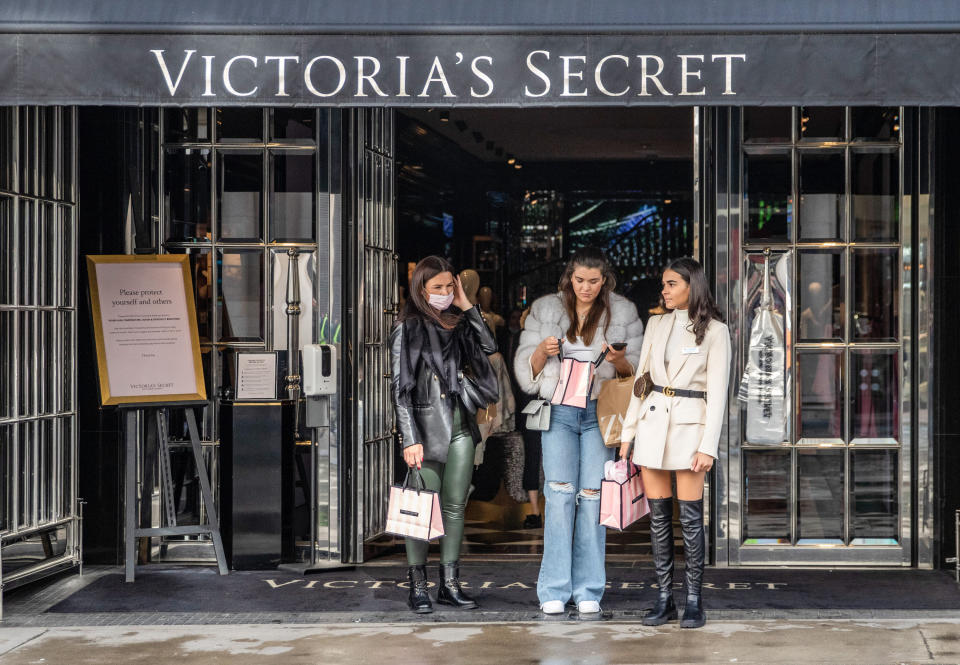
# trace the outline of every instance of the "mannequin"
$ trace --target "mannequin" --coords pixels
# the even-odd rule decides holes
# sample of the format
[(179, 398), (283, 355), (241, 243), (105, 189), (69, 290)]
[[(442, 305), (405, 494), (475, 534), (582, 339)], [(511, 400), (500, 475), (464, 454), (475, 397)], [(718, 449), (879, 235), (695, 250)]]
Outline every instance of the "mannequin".
[(465, 269), (460, 272), (459, 276), (461, 280), (462, 286), (465, 294), (472, 304), (476, 305), (478, 301), (477, 296), (480, 280), (479, 275), (475, 270), (469, 269)]
[(505, 321), (503, 317), (492, 311), (493, 293), (490, 287), (485, 286), (480, 288), (477, 296), (480, 307), (488, 326), (496, 337), (497, 332), (497, 328), (505, 326)]

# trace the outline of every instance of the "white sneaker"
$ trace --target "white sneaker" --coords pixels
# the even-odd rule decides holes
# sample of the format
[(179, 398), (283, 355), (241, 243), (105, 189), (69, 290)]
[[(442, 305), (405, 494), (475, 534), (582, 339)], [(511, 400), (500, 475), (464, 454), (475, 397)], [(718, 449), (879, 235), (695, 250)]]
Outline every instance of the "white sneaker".
[(579, 614), (594, 614), (600, 612), (600, 604), (596, 601), (578, 601), (578, 610)]
[(541, 606), (543, 613), (550, 615), (562, 614), (565, 610), (565, 602), (558, 600), (545, 601)]

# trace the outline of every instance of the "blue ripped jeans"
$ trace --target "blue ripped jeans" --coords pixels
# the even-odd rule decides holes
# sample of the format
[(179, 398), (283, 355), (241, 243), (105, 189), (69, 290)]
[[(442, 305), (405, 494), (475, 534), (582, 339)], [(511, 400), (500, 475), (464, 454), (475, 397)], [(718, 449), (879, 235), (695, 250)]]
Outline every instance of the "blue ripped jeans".
[(561, 405), (552, 405), (550, 429), (542, 434), (543, 465), (545, 478), (544, 494), (545, 498), (544, 551), (537, 587), (540, 604), (551, 600), (600, 601), (605, 587), (605, 555), (606, 529), (599, 524), (600, 490), (604, 463), (613, 458), (614, 450), (604, 446), (596, 415), (596, 400), (591, 400), (585, 409)]

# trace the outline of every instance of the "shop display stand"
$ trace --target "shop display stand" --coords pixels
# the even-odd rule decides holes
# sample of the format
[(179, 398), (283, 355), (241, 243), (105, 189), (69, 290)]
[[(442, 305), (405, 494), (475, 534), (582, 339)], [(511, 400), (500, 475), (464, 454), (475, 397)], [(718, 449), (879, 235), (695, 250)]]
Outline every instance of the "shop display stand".
[[(225, 576), (228, 572), (220, 531), (218, 515), (214, 501), (206, 465), (203, 460), (200, 439), (193, 407), (206, 406), (206, 402), (171, 405), (167, 403), (152, 405), (136, 404), (123, 407), (126, 449), (125, 470), (125, 528), (124, 533), (125, 555), (125, 582), (133, 582), (135, 577), (138, 537), (181, 535), (210, 535), (213, 544), (219, 573)], [(166, 411), (171, 408), (184, 408), (190, 439), (190, 443), (201, 489), (201, 495), (206, 510), (207, 522), (199, 525), (177, 526), (173, 500), (173, 486), (170, 470), (169, 443), (166, 428)], [(158, 431), (158, 449), (161, 491), (166, 509), (167, 526), (139, 528), (139, 502), (137, 498), (137, 462), (141, 449), (139, 433), (139, 424), (146, 415), (148, 406), (156, 406), (156, 424)]]

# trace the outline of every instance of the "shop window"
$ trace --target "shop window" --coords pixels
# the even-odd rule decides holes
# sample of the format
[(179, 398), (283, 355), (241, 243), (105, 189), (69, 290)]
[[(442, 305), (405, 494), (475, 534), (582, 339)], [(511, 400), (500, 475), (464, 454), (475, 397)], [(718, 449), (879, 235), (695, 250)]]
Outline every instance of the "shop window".
[(164, 174), (164, 202), (168, 240), (181, 241), (209, 241), (211, 232), (210, 185), (211, 153), (210, 149), (188, 149), (167, 150), (165, 155)]
[(16, 199), (12, 197), (0, 196), (0, 305), (15, 305), (18, 288), (17, 282), (18, 272), (15, 268), (18, 249), (15, 216)]
[(898, 241), (900, 218), (899, 211), (900, 194), (898, 153), (896, 151), (868, 152), (857, 150), (852, 153), (851, 176), (853, 207), (854, 241), (869, 242)]
[[(15, 391), (14, 376), (12, 369), (17, 361), (16, 342), (14, 327), (16, 312), (8, 310), (0, 310), (0, 367), (7, 368), (0, 373), (0, 419), (12, 418), (16, 415), (14, 400)], [(0, 474), (0, 478), (7, 477)]]
[(839, 142), (845, 140), (845, 109), (841, 107), (801, 107), (798, 119), (798, 136), (801, 141), (820, 142)]
[(44, 306), (56, 306), (58, 295), (58, 275), (60, 268), (59, 240), (57, 233), (57, 207), (54, 203), (41, 202), (39, 206), (39, 231), (38, 238), (40, 247), (38, 253), (40, 259), (38, 272), (39, 284), (39, 305)]
[(13, 107), (0, 107), (0, 190), (14, 191), (16, 187), (17, 148), (16, 141), (16, 129), (17, 109)]
[(274, 150), (270, 155), (273, 177), (271, 181), (270, 200), (270, 224), (272, 241), (291, 241), (312, 242), (316, 236), (315, 228), (316, 200), (316, 154), (312, 151), (296, 151)]
[[(75, 242), (76, 236), (75, 209), (71, 206), (61, 205), (57, 207), (56, 217), (59, 258), (62, 266), (72, 266), (76, 260), (76, 247)], [(57, 304), (61, 307), (74, 307), (75, 301), (75, 284), (76, 278), (75, 271), (71, 269), (60, 270), (58, 277), (59, 289)]]
[(844, 254), (842, 250), (805, 250), (799, 252), (799, 314), (798, 321), (800, 341), (825, 342), (842, 342), (844, 337), (844, 323), (845, 299), (843, 291), (844, 279)]
[(163, 141), (168, 142), (206, 142), (211, 140), (210, 129), (210, 110), (205, 108), (167, 108), (162, 111), (164, 118), (164, 132)]
[(900, 134), (900, 111), (898, 107), (864, 107), (851, 109), (852, 135), (853, 139), (859, 141), (898, 141)]
[(853, 290), (852, 335), (855, 339), (882, 342), (895, 342), (898, 337), (898, 302), (900, 267), (899, 250), (895, 248), (882, 248), (872, 249), (858, 248), (853, 250)]
[[(272, 285), (272, 304), (273, 350), (287, 350), (287, 325), (286, 302), (288, 275), (290, 260), (286, 248), (270, 250)], [(315, 291), (317, 276), (317, 252), (300, 250), (298, 254), (297, 261), (300, 291), (300, 304), (301, 312), (299, 320), (299, 342), (301, 347), (317, 337), (315, 322), (316, 317), (315, 304), (312, 295)]]
[(790, 471), (791, 465), (791, 450), (758, 450), (746, 449), (743, 454), (744, 476), (744, 524), (743, 531), (745, 544), (789, 544), (791, 531), (790, 507), (790, 495), (792, 484)]
[(844, 440), (843, 350), (812, 350), (797, 351), (797, 358), (799, 386), (799, 444), (842, 444)]
[(262, 237), (262, 220), (263, 216), (262, 195), (263, 173), (263, 150), (244, 150), (242, 151), (219, 151), (218, 156), (218, 208), (219, 236), (222, 240), (239, 241), (260, 241)]
[(897, 543), (899, 512), (898, 451), (894, 449), (881, 450), (852, 450), (850, 460), (851, 468), (850, 472), (851, 536), (853, 545), (891, 545)]
[(263, 141), (263, 113), (261, 109), (255, 108), (223, 108), (215, 110), (216, 120), (217, 140), (226, 143), (236, 142), (250, 143)]
[(58, 109), (54, 107), (38, 107), (38, 124), (37, 135), (39, 140), (38, 153), (39, 163), (38, 167), (39, 187), (40, 196), (51, 199), (57, 197), (56, 184), (59, 179), (59, 162), (58, 155), (59, 149), (58, 124), (57, 119)]
[(313, 144), (315, 140), (317, 128), (316, 116), (314, 109), (292, 108), (277, 108), (272, 111), (271, 140)]
[(845, 453), (844, 449), (834, 450), (799, 450), (797, 460), (798, 516), (797, 544), (844, 544), (844, 475)]
[(775, 240), (786, 240), (790, 237), (793, 212), (791, 154), (788, 151), (774, 153), (752, 153), (745, 155), (745, 180), (744, 187), (748, 221), (747, 236), (752, 241)]
[(38, 163), (37, 118), (37, 107), (20, 107), (18, 132), (19, 148), (19, 189), (21, 194), (32, 195), (37, 195), (37, 167)]
[[(28, 199), (20, 199), (18, 259), (20, 268), (19, 291), (19, 304), (23, 306), (35, 306), (37, 302), (35, 272), (34, 268), (38, 262), (36, 247), (37, 241), (37, 224), (36, 201)], [(27, 265), (31, 267), (28, 273)]]
[(750, 107), (743, 110), (743, 139), (745, 143), (770, 142), (789, 143), (792, 139), (791, 127), (793, 114), (791, 107)]
[(211, 249), (207, 247), (198, 247), (194, 248), (177, 248), (171, 249), (170, 254), (188, 254), (189, 258), (192, 285), (194, 293), (196, 314), (198, 330), (198, 337), (201, 345), (210, 344), (213, 340), (212, 330), (213, 310), (213, 270)]
[(225, 248), (217, 250), (217, 259), (220, 278), (218, 286), (217, 300), (219, 325), (218, 338), (223, 341), (246, 342), (263, 342), (264, 337), (263, 314), (263, 253), (261, 249), (241, 249)]
[(896, 444), (899, 436), (900, 381), (898, 375), (899, 355), (896, 349), (857, 349), (851, 351), (851, 396), (852, 400), (851, 423), (852, 445)]
[(805, 150), (799, 152), (799, 238), (803, 241), (842, 241), (844, 237), (846, 210), (845, 183), (845, 159), (843, 150)]

